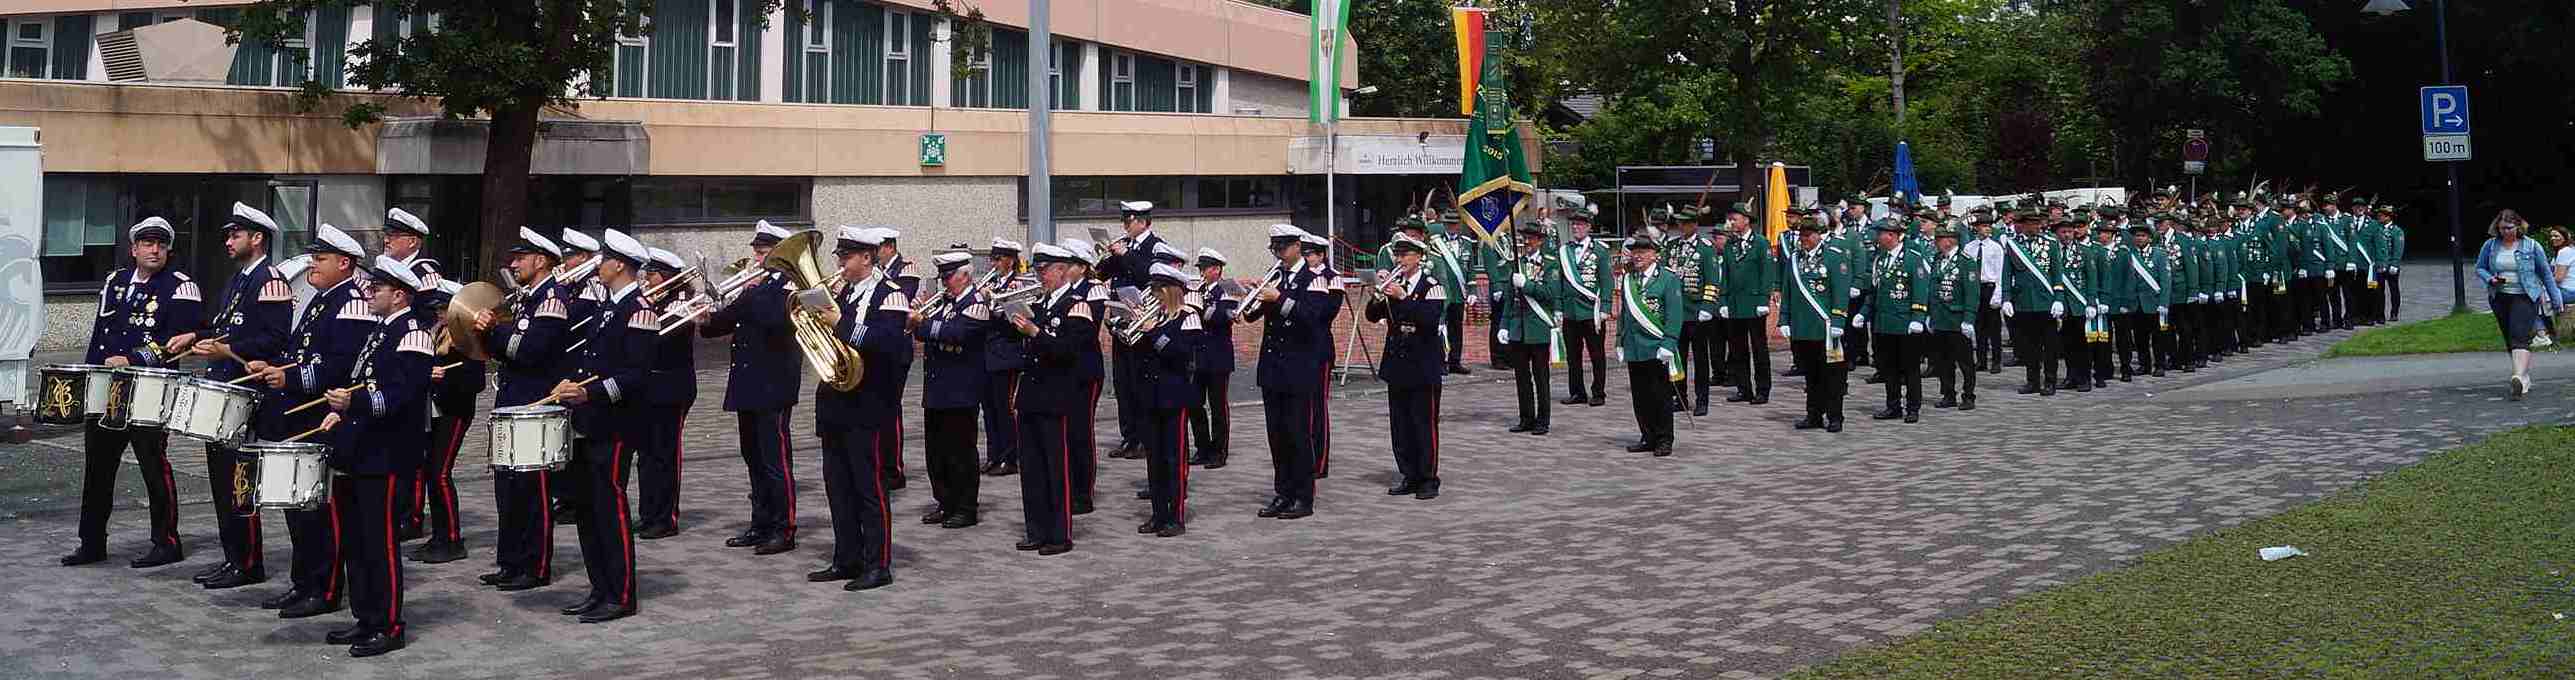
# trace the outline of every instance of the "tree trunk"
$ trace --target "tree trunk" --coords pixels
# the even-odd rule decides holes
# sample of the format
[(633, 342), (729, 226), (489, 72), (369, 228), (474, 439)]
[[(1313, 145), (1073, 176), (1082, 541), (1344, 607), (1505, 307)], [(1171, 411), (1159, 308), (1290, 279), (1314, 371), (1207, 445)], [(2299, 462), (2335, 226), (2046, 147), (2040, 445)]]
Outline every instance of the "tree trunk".
[(1749, 200), (1756, 190), (1764, 185), (1765, 172), (1757, 165), (1768, 132), (1763, 123), (1764, 111), (1757, 64), (1751, 44), (1747, 43), (1734, 46), (1727, 67), (1732, 77), (1738, 121), (1733, 130), (1736, 143), (1727, 145), (1724, 154), (1736, 167), (1739, 196)]
[(542, 97), (520, 99), (492, 112), (482, 182), (480, 219), (482, 240), (473, 265), (487, 271), (500, 263), (499, 253), (517, 240), (517, 229), (526, 224), (533, 149), (537, 140), (538, 116), (543, 104)]

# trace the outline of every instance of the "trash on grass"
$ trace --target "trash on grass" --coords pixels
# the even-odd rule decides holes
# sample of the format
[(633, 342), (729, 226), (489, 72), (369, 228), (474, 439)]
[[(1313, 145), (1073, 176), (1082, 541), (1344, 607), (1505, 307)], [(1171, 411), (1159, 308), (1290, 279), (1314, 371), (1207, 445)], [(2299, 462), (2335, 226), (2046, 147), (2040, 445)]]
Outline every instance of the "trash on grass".
[(2259, 556), (2265, 561), (2276, 561), (2291, 557), (2307, 555), (2308, 554), (2293, 546), (2278, 546), (2259, 549)]

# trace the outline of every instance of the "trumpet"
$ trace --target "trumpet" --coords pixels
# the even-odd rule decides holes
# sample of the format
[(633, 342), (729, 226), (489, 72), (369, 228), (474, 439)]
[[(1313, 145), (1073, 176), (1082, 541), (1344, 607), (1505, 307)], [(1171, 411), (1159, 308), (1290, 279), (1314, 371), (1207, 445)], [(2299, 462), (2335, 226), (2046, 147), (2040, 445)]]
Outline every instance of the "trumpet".
[(1409, 281), (1419, 272), (1419, 265), (1414, 265), (1397, 270), (1390, 276), (1382, 277), (1368, 288), (1371, 295), (1378, 299), (1383, 299), (1390, 302), (1400, 302), (1410, 299), (1412, 293), (1409, 286), (1391, 292), (1387, 289), (1393, 288), (1397, 283)]
[(650, 287), (643, 291), (643, 300), (648, 305), (657, 305), (666, 301), (664, 297), (668, 294), (678, 290), (689, 281), (692, 276), (697, 276), (701, 274), (700, 269), (695, 266), (691, 266), (670, 277), (659, 284)]
[(1244, 323), (1253, 322), (1253, 312), (1257, 311), (1262, 295), (1267, 292), (1281, 290), (1290, 276), (1286, 270), (1275, 264), (1262, 284), (1246, 293), (1237, 317)]
[(557, 284), (569, 286), (586, 281), (594, 274), (601, 260), (599, 257), (595, 256), (581, 264), (569, 269), (559, 270), (555, 273), (553, 279)]

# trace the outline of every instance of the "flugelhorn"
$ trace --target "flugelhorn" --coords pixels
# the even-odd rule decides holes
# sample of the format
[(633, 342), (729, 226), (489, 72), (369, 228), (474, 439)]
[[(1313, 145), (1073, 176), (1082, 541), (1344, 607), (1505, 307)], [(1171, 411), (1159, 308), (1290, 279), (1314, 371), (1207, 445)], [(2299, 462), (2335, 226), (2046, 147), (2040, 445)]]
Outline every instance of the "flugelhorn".
[[(823, 321), (819, 313), (802, 306), (790, 310), (790, 322), (799, 350), (822, 383), (837, 391), (849, 391), (858, 386), (864, 369), (862, 357), (854, 349), (838, 338), (836, 332)], [(831, 283), (841, 279), (838, 273), (826, 276), (822, 232), (809, 230), (795, 234), (775, 245), (761, 264), (784, 273), (797, 289), (831, 288)]]
[(1174, 311), (1165, 307), (1160, 296), (1147, 292), (1142, 296), (1142, 301), (1132, 305), (1126, 317), (1120, 320), (1114, 328), (1118, 341), (1127, 345), (1140, 345), (1146, 336), (1171, 318)]

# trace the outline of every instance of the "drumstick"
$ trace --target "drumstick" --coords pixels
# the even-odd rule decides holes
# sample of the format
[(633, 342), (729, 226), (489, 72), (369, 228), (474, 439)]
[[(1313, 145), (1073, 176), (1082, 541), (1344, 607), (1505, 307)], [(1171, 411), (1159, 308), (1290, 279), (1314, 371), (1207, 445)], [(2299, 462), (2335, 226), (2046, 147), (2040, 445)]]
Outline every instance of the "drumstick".
[[(261, 376), (263, 374), (257, 373), (253, 373), (230, 380), (225, 384), (238, 385), (248, 380)], [(296, 367), (297, 363), (288, 363), (274, 367), (281, 369)]]
[(435, 367), (440, 370), (452, 369), (464, 363), (463, 361), (458, 361), (457, 362), (453, 362), (443, 365)]
[(329, 428), (326, 427), (317, 427), (312, 429), (285, 439), (284, 442), (296, 442), (312, 435), (320, 433)]
[[(560, 396), (550, 396), (534, 404), (535, 405), (547, 405), (552, 404), (559, 400)], [(574, 384), (575, 387), (585, 387), (589, 384), (599, 379), (596, 375), (592, 377), (584, 379)]]
[(314, 406), (325, 403), (329, 398), (325, 396), (302, 404), (288, 410), (284, 414), (289, 415), (306, 410)]

